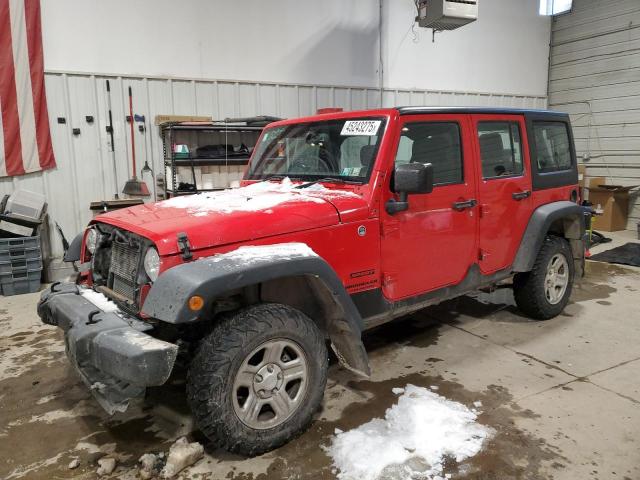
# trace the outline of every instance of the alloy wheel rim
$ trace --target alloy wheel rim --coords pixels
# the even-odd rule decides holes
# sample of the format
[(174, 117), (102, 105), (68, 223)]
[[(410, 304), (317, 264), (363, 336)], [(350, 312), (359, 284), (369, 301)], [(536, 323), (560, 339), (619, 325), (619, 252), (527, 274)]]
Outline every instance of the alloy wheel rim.
[(232, 401), (235, 413), (241, 422), (251, 428), (261, 430), (272, 428), (282, 424), (296, 412), (304, 399), (308, 384), (309, 369), (307, 359), (300, 345), (290, 339), (278, 338), (265, 342), (252, 351), (243, 361), (235, 376), (232, 393)]
[(559, 253), (553, 256), (548, 263), (547, 270), (545, 277), (545, 295), (548, 302), (553, 305), (560, 303), (564, 296), (569, 283), (569, 268), (567, 260), (565, 256)]

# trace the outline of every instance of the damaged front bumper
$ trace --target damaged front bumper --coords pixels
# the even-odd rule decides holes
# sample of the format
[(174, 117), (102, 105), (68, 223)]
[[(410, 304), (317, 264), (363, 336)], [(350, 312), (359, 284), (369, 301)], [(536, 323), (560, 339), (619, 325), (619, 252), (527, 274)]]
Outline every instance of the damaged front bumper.
[(170, 376), (178, 351), (178, 346), (155, 338), (143, 332), (153, 329), (151, 325), (123, 314), (103, 311), (80, 294), (81, 287), (71, 283), (61, 284), (57, 283), (42, 294), (38, 307), (38, 314), (44, 323), (60, 327), (64, 331), (67, 356), (103, 408), (110, 414), (126, 410), (130, 399), (144, 394), (146, 387), (163, 385)]

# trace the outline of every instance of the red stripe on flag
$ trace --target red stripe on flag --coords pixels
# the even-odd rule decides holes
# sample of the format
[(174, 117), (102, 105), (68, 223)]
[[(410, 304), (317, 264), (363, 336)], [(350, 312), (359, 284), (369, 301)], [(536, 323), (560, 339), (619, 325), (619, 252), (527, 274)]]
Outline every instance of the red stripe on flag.
[(33, 102), (36, 127), (36, 131), (40, 168), (45, 169), (54, 168), (56, 165), (52, 146), (44, 80), (44, 69), (41, 24), (40, 0), (24, 0), (28, 50), (29, 57), (31, 84), (33, 93)]
[(11, 32), (11, 24), (9, 6), (9, 0), (0, 0), (0, 108), (2, 112), (2, 117), (6, 171), (9, 176), (25, 174), (22, 156), (22, 148), (20, 132), (20, 124), (18, 112), (14, 62)]

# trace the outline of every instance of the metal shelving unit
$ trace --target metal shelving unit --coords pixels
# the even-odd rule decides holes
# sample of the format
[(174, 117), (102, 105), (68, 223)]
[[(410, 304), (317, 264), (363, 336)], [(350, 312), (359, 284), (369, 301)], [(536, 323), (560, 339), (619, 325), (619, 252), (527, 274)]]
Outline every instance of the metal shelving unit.
[[(247, 164), (254, 147), (264, 126), (279, 119), (273, 117), (253, 117), (249, 118), (230, 119), (220, 122), (177, 122), (161, 124), (160, 129), (163, 146), (163, 159), (165, 174), (165, 187), (166, 197), (204, 192), (221, 190), (229, 187), (229, 174), (238, 175), (239, 169)], [(174, 145), (188, 145), (188, 153), (174, 153)], [(201, 173), (204, 169), (208, 173)], [(204, 176), (210, 179), (205, 181)]]

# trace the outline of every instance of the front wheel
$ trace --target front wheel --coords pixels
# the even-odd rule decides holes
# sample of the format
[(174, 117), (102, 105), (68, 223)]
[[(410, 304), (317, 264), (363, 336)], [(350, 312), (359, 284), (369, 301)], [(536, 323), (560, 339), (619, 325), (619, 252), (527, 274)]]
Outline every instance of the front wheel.
[(533, 269), (529, 272), (516, 274), (514, 278), (514, 295), (518, 308), (528, 316), (535, 319), (544, 320), (552, 318), (561, 313), (567, 304), (571, 294), (574, 278), (574, 269), (573, 258), (570, 245), (564, 238), (553, 236), (547, 236), (537, 256)]
[(313, 321), (301, 312), (285, 305), (275, 304), (259, 304), (242, 310), (216, 324), (211, 333), (202, 340), (191, 363), (187, 383), (187, 396), (198, 426), (215, 445), (237, 453), (252, 455), (263, 453), (284, 444), (305, 430), (322, 400), (327, 375), (328, 355), (323, 335)]

